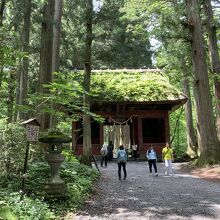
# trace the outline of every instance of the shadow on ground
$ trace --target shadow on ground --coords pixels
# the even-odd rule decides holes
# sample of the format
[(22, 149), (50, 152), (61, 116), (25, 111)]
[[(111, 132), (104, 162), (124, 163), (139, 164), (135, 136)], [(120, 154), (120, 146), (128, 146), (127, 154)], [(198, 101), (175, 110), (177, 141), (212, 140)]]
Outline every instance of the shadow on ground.
[(139, 219), (194, 219), (220, 219), (220, 184), (211, 183), (187, 174), (181, 173), (178, 166), (176, 166), (175, 173), (172, 177), (163, 175), (163, 164), (158, 164), (159, 170), (159, 176), (157, 177), (148, 175), (147, 162), (134, 163), (136, 162), (132, 162), (127, 165), (128, 175), (128, 179), (124, 181), (119, 181), (117, 178), (117, 168), (114, 163), (109, 164), (107, 168), (102, 168), (102, 177), (98, 183), (96, 192), (86, 204), (82, 211), (78, 213), (78, 219), (130, 219), (134, 220)]

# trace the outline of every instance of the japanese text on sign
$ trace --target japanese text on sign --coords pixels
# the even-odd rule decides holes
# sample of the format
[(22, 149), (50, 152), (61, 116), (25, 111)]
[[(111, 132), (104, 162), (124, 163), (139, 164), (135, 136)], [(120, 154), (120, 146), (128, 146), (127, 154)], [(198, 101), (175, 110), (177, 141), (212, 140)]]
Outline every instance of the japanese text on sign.
[(35, 141), (39, 140), (38, 139), (39, 126), (30, 125), (26, 125), (26, 138), (28, 142)]

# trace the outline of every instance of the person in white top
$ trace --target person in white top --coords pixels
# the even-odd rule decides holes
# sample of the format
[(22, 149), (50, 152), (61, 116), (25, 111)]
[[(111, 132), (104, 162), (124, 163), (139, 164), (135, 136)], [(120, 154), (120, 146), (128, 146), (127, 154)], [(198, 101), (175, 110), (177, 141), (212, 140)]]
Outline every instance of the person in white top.
[(152, 174), (152, 166), (154, 167), (155, 175), (158, 176), (157, 169), (157, 163), (156, 165), (157, 159), (156, 152), (154, 150), (152, 145), (150, 148), (150, 149), (147, 150), (146, 155), (147, 160), (148, 158), (149, 170), (151, 176)]
[(106, 143), (105, 145), (104, 143), (100, 151), (102, 157), (101, 160), (101, 168), (103, 166), (103, 162), (105, 162), (105, 167), (107, 167), (107, 159), (108, 151)]
[(133, 156), (136, 161), (137, 157), (138, 146), (135, 144), (132, 145), (132, 150)]

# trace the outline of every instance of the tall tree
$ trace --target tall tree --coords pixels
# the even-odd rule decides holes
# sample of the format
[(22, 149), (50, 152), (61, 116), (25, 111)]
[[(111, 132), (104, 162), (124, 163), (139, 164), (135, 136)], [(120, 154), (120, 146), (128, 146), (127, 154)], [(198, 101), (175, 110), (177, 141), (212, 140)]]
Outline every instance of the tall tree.
[[(63, 4), (63, 0), (55, 0), (54, 17), (53, 35), (53, 39), (52, 58), (52, 74), (53, 72), (57, 72), (59, 71), (60, 61), (60, 51), (61, 33), (61, 25)], [(50, 123), (50, 127), (56, 127), (56, 123), (57, 123), (55, 116), (51, 114)], [(56, 109), (57, 107), (56, 105), (52, 104), (51, 107), (52, 109)]]
[[(22, 32), (22, 36), (21, 34), (22, 40), (21, 38), (22, 52), (27, 54), (22, 58), (21, 63), (19, 74), (19, 81), (18, 100), (18, 105), (22, 105), (26, 104), (26, 100), (28, 87), (28, 74), (29, 62), (29, 58), (28, 56), (30, 51), (29, 50), (30, 33), (31, 21), (32, 1), (33, 0), (25, 0), (24, 9), (23, 27)], [(25, 114), (22, 113), (19, 109), (17, 118), (20, 119), (25, 119)]]
[(52, 61), (52, 72), (56, 72), (59, 71), (60, 55), (59, 57), (60, 52), (60, 48), (61, 30), (61, 22), (62, 14), (63, 4), (63, 0), (55, 0), (55, 5), (54, 18), (53, 35), (53, 44)]
[[(4, 12), (6, 4), (6, 0), (2, 0), (1, 2), (0, 11), (0, 29), (3, 25)], [(1, 88), (3, 76), (3, 66), (1, 66), (0, 69), (0, 88)], [(1, 58), (2, 60), (3, 58), (3, 54), (0, 54)], [(1, 53), (3, 53), (3, 51), (1, 48)], [(1, 44), (0, 47), (2, 46)]]
[[(198, 156), (197, 154), (198, 148), (197, 141), (193, 124), (192, 109), (192, 103), (190, 89), (189, 78), (186, 76), (184, 76), (183, 79), (183, 91), (186, 95), (188, 99), (186, 104), (185, 105), (185, 109), (186, 125), (187, 143), (187, 154), (192, 158), (194, 158)], [(188, 72), (187, 69), (186, 72)]]
[(220, 140), (220, 81), (219, 77), (220, 73), (220, 61), (218, 49), (217, 38), (216, 27), (214, 19), (213, 11), (212, 9), (211, 0), (203, 0), (203, 6), (206, 18), (206, 23), (205, 21), (208, 37), (208, 41), (209, 55), (211, 62), (212, 67), (212, 71), (214, 75), (215, 96), (216, 97), (217, 117), (216, 123), (218, 127), (218, 136)]
[[(93, 66), (96, 68), (108, 67), (112, 68), (129, 67), (135, 68), (150, 66), (152, 65), (151, 58), (152, 51), (151, 51), (149, 39), (149, 34), (146, 28), (148, 23), (143, 16), (136, 16), (132, 17), (127, 11), (126, 4), (127, 1), (123, 0), (101, 0), (94, 3), (101, 2), (98, 9), (98, 7), (94, 8), (93, 37), (93, 49), (92, 53), (93, 59)], [(76, 1), (66, 0), (64, 4), (62, 36), (63, 36), (62, 41), (61, 68), (67, 68), (71, 69), (76, 68), (83, 68), (84, 62), (84, 40), (85, 26), (83, 26), (85, 1), (74, 0)]]
[[(14, 48), (14, 52), (10, 51), (11, 60), (12, 62), (10, 66), (10, 71), (8, 79), (8, 89), (7, 108), (7, 119), (8, 123), (9, 123), (13, 122), (14, 118), (15, 108), (15, 98), (16, 92), (15, 92), (17, 84), (18, 78), (18, 61), (18, 54), (16, 54), (16, 51), (18, 51), (20, 46), (20, 42), (18, 37), (20, 33), (20, 27), (22, 19), (21, 15), (18, 11), (22, 9), (23, 2), (18, 2), (14, 1), (11, 5), (9, 9), (9, 13), (13, 15), (11, 20), (7, 27), (11, 32), (16, 34), (16, 36), (12, 44)], [(9, 30), (7, 34), (10, 34)]]
[(10, 72), (8, 82), (8, 91), (7, 108), (7, 121), (8, 123), (12, 123), (13, 121), (14, 108), (15, 94), (16, 82), (15, 84), (16, 80), (16, 73), (15, 69), (14, 69), (10, 70)]
[(147, 17), (144, 13), (140, 13), (140, 11), (136, 11), (133, 9), (135, 5), (135, 1), (115, 0), (103, 0), (100, 9), (96, 14), (94, 25), (94, 34), (95, 36), (93, 44), (93, 54), (94, 62), (95, 66), (99, 67), (120, 68), (131, 68), (150, 67), (152, 64), (151, 60), (151, 56), (152, 52), (150, 47), (149, 34), (147, 30), (148, 26)]
[(191, 36), (191, 46), (192, 58), (194, 77), (194, 91), (196, 108), (197, 124), (198, 147), (198, 151), (200, 158), (200, 162), (215, 162), (220, 160), (219, 142), (218, 142), (213, 113), (212, 108), (212, 104), (210, 90), (209, 86), (208, 71), (205, 54), (203, 40), (203, 36), (202, 32), (201, 23), (200, 13), (198, 0), (185, 0), (186, 6), (187, 20)]
[[(45, 93), (49, 92), (43, 86), (43, 84), (47, 84), (51, 82), (52, 82), (52, 60), (53, 40), (53, 26), (54, 14), (55, 0), (48, 0), (43, 9), (43, 19), (42, 23), (41, 42), (40, 60), (39, 81), (39, 92)], [(46, 113), (41, 115), (40, 119), (41, 129), (44, 130), (50, 128), (50, 116)]]
[(2, 0), (1, 2), (0, 9), (0, 28), (3, 24), (3, 19), (4, 13), (6, 2), (6, 0)]
[[(84, 89), (83, 106), (85, 110), (90, 111), (90, 96), (89, 98), (90, 90), (90, 84), (91, 72), (92, 52), (92, 38), (93, 38), (92, 34), (93, 14), (93, 0), (86, 0), (86, 4), (85, 21), (86, 28), (85, 49), (85, 54), (84, 75), (84, 83), (83, 81)], [(83, 114), (83, 163), (88, 164), (86, 165), (91, 165), (91, 154), (92, 156), (91, 147), (91, 127), (90, 116), (87, 114)]]
[[(154, 52), (156, 56), (155, 57), (157, 61), (156, 65), (160, 68), (164, 68), (163, 69), (169, 77), (171, 83), (182, 89), (182, 91), (188, 96), (188, 100), (184, 107), (186, 123), (181, 120), (181, 116), (178, 124), (182, 125), (182, 128), (186, 126), (186, 130), (183, 129), (179, 130), (178, 128), (178, 135), (173, 135), (173, 143), (176, 151), (184, 151), (193, 158), (197, 155), (197, 142), (192, 114), (193, 113), (191, 96), (190, 92), (190, 84), (192, 77), (192, 64), (190, 54), (190, 50), (188, 33), (188, 29), (185, 24), (185, 12), (184, 14), (185, 5), (179, 2), (175, 1), (157, 0), (159, 1), (148, 0), (147, 2), (148, 4), (146, 10), (150, 12), (151, 20), (152, 32), (154, 35), (154, 39), (157, 39), (159, 41)], [(175, 130), (173, 130), (172, 122), (175, 117), (175, 113), (171, 115), (170, 119), (171, 125), (171, 133), (175, 134)], [(183, 139), (179, 142), (179, 137)], [(176, 125), (176, 118), (175, 123)]]

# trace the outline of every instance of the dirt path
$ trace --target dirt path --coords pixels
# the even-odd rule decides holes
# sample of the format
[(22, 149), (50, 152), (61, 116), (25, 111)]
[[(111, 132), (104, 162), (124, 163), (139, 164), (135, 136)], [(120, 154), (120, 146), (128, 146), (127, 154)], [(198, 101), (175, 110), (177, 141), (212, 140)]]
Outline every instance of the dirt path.
[(102, 178), (97, 184), (98, 189), (96, 194), (87, 202), (83, 210), (71, 219), (78, 220), (152, 220), (163, 219), (170, 220), (203, 220), (220, 219), (220, 183), (210, 182), (192, 175), (181, 173), (180, 168), (180, 164), (174, 164), (175, 168), (175, 173), (172, 177), (163, 175), (163, 164), (158, 164), (159, 170), (159, 176), (157, 177), (148, 175), (148, 168), (146, 162), (129, 162), (127, 165), (128, 176), (127, 180), (119, 181), (117, 175), (117, 164), (115, 163), (108, 164), (108, 168), (101, 168)]

